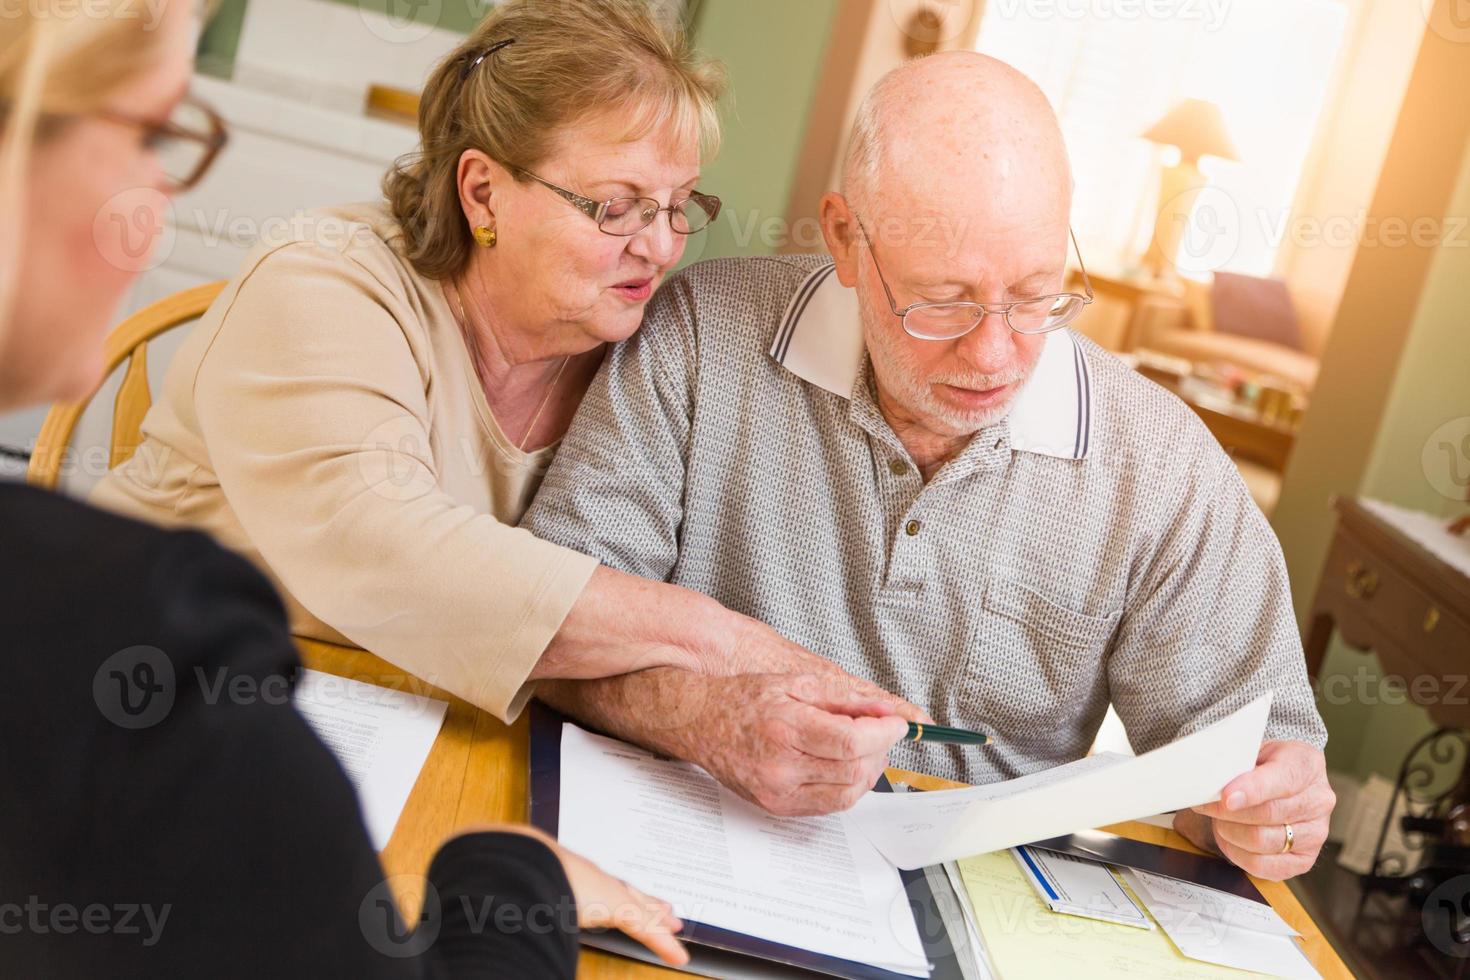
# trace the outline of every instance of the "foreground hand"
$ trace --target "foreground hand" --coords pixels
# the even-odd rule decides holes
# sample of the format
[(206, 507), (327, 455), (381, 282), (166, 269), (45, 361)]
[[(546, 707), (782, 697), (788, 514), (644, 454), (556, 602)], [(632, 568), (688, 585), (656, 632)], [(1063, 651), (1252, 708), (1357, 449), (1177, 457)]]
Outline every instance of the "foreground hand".
[[(1221, 800), (1176, 813), (1174, 828), (1201, 848), (1217, 851), (1249, 873), (1263, 879), (1282, 880), (1303, 873), (1313, 865), (1326, 839), (1330, 814), (1337, 800), (1326, 778), (1325, 757), (1320, 750), (1298, 741), (1267, 741), (1259, 751), (1256, 768), (1237, 777), (1222, 789)], [(1288, 822), (1295, 833), (1291, 851), (1283, 853)]]
[(576, 907), (578, 926), (582, 928), (609, 928), (621, 931), (642, 944), (671, 966), (682, 966), (689, 961), (689, 953), (675, 935), (684, 926), (668, 903), (644, 893), (623, 881), (608, 874), (591, 861), (568, 849), (539, 829), (526, 825), (488, 827), (494, 831), (519, 833), (539, 840), (556, 854), (572, 888)]
[(847, 675), (824, 672), (819, 674), (750, 674), (726, 677), (684, 674), (679, 683), (700, 708), (679, 731), (679, 756), (699, 764), (738, 795), (774, 814), (784, 816), (827, 814), (852, 807), (872, 787), (886, 767), (889, 749), (907, 733), (907, 721), (896, 712), (891, 696), (873, 697), (867, 685)]

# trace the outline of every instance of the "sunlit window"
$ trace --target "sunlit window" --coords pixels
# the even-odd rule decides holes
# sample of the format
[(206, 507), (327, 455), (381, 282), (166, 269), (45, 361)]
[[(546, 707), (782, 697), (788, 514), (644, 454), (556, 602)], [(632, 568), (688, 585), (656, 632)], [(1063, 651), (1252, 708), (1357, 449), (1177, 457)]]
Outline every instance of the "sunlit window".
[(1085, 250), (1102, 267), (1125, 268), (1135, 263), (1150, 241), (1157, 207), (1159, 163), (1169, 153), (1138, 135), (1183, 98), (1199, 98), (1218, 104), (1241, 159), (1236, 163), (1205, 157), (1200, 168), (1240, 211), (1239, 244), (1219, 268), (1257, 275), (1270, 275), (1280, 245), (1289, 233), (1290, 209), (1327, 96), (1349, 20), (1349, 7), (1336, 0), (988, 0), (976, 49), (1011, 63), (1035, 79), (1056, 107), (1067, 140), (1077, 183), (1072, 220)]

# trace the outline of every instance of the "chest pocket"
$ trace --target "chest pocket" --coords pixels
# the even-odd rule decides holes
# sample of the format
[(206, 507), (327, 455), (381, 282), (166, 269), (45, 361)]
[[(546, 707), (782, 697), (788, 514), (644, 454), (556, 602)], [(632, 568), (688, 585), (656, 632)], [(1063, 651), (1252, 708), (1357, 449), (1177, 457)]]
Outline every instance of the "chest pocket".
[(1018, 583), (992, 577), (986, 582), (982, 616), (969, 638), (968, 669), (970, 704), (1000, 737), (1030, 743), (1065, 742), (1071, 719), (1098, 706), (1093, 704), (1104, 690), (1104, 653), (1121, 616), (1121, 610), (1099, 617), (1073, 611)]

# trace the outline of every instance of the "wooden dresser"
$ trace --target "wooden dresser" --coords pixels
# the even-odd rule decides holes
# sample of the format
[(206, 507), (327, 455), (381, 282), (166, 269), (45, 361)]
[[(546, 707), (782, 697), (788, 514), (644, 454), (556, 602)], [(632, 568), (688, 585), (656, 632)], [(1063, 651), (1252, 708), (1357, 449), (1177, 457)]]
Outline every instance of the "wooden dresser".
[(1309, 617), (1305, 643), (1308, 673), (1316, 679), (1334, 627), (1350, 647), (1377, 652), (1384, 674), (1404, 678), (1407, 698), (1424, 706), (1439, 725), (1470, 727), (1470, 578), (1390, 522), (1355, 500), (1340, 498), (1333, 502), (1339, 521)]

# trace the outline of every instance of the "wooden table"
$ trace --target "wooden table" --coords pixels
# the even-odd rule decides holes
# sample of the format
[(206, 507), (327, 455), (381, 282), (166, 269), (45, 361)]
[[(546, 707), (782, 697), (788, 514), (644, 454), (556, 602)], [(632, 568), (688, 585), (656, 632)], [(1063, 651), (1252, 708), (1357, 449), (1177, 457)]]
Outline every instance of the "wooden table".
[(1285, 421), (1267, 418), (1254, 408), (1236, 403), (1228, 393), (1161, 371), (1152, 370), (1140, 365), (1139, 372), (1177, 396), (1196, 413), (1230, 456), (1248, 459), (1268, 467), (1279, 474), (1284, 472), (1295, 442), (1296, 429)]
[[(408, 922), (416, 920), (422, 896), (422, 877), (439, 845), (454, 832), (488, 824), (525, 821), (528, 802), (528, 731), (525, 717), (511, 726), (365, 652), (303, 640), (298, 642), (308, 668), (447, 700), (450, 706), (442, 729), (390, 841), (380, 856)], [(1253, 880), (1264, 896), (1304, 938), (1303, 950), (1326, 980), (1351, 980), (1351, 975), (1284, 883)], [(584, 948), (578, 975), (583, 980), (654, 980), (688, 975)], [(1194, 847), (1172, 830), (1131, 822), (1103, 829), (1138, 840), (1194, 851)], [(922, 789), (944, 789), (959, 785), (933, 777), (892, 769), (888, 776)]]

